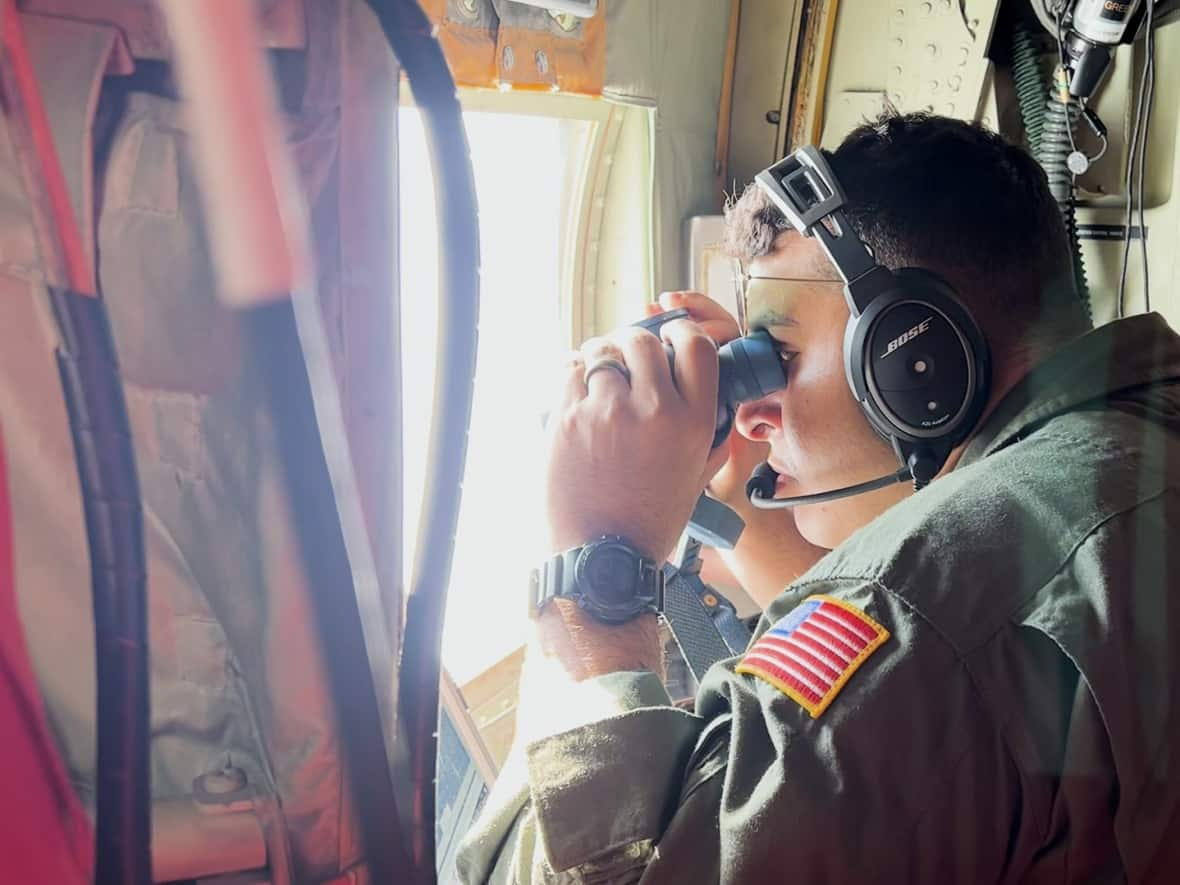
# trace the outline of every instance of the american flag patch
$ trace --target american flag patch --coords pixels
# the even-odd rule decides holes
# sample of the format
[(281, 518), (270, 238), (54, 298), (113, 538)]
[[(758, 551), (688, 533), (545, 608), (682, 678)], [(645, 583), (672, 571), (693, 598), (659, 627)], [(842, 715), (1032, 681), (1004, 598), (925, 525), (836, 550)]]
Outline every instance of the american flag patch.
[(809, 598), (781, 619), (755, 642), (735, 668), (738, 673), (750, 674), (764, 679), (796, 701), (816, 719), (820, 716), (859, 667), (890, 635), (886, 629), (856, 607), (831, 597), (816, 596)]

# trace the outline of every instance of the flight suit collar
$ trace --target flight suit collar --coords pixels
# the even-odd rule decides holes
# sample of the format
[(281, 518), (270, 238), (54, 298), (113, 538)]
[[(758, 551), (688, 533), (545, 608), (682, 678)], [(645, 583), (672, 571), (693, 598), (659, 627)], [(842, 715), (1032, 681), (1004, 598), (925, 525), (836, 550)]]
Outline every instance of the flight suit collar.
[(1180, 339), (1159, 314), (1153, 313), (1115, 321), (1099, 327), (1071, 342), (1036, 367), (1007, 394), (970, 441), (958, 466), (966, 466), (1025, 436), (1050, 418), (1121, 392), (1163, 382), (1180, 382)]

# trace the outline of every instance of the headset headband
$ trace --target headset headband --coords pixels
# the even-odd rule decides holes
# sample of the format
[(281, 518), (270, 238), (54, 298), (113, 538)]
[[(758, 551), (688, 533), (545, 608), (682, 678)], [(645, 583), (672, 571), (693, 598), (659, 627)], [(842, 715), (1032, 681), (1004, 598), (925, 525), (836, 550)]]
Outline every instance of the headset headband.
[(882, 270), (867, 247), (852, 229), (843, 211), (846, 197), (824, 155), (812, 145), (802, 147), (757, 175), (755, 179), (799, 234), (817, 239), (845, 283), (850, 312), (854, 318), (860, 315), (880, 290), (875, 271)]

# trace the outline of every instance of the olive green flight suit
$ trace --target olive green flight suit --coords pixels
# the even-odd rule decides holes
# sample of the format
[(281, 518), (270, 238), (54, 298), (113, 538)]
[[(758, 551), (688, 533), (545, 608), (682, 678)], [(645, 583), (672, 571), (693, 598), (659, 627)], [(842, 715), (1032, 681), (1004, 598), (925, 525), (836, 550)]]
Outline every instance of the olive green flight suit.
[(703, 681), (694, 714), (672, 708), (653, 674), (618, 673), (579, 686), (584, 720), (516, 751), (459, 857), (459, 873), (466, 882), (958, 882), (1180, 882), (1180, 536), (1168, 530), (1180, 524), (1180, 340), (1157, 315), (1113, 322), (1068, 345), (1008, 395), (972, 440), (957, 469), (861, 530), (778, 598), (760, 623), (761, 634), (807, 598), (820, 594), (851, 604), (890, 632), (817, 718), (765, 678), (735, 673), (736, 660), (716, 665)]

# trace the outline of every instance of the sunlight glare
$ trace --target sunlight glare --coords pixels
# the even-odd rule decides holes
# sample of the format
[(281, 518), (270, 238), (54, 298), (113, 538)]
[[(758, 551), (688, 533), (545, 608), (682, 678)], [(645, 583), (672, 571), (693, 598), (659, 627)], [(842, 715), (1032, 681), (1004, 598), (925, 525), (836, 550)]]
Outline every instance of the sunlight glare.
[[(443, 643), (443, 663), (460, 685), (524, 643), (527, 574), (545, 553), (540, 488), (543, 447), (541, 416), (549, 406), (566, 351), (560, 292), (560, 273), (571, 179), (580, 168), (581, 149), (593, 124), (547, 117), (465, 112), (480, 211), (481, 254), (481, 317), (475, 400)], [(406, 586), (410, 586), (423, 488), (432, 401), (437, 320), (437, 249), (433, 185), (420, 117), (414, 108), (399, 111), (400, 225), (405, 549), (403, 557)]]

